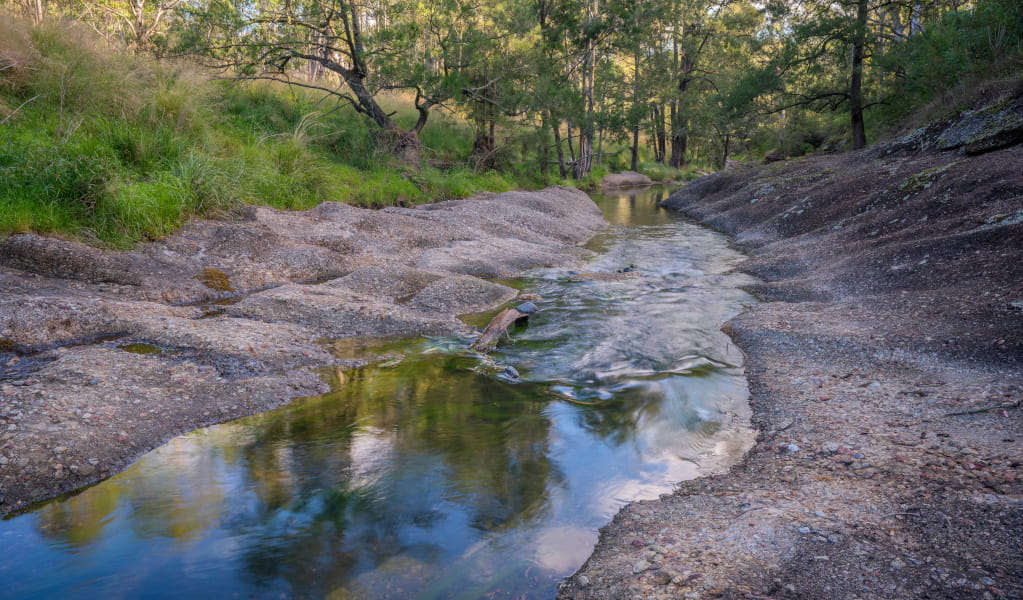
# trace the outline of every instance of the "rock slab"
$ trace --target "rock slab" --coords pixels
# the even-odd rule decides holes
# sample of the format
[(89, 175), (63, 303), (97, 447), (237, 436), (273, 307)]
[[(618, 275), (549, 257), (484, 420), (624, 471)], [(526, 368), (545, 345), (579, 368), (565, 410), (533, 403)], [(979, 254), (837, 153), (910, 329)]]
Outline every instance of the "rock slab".
[(572, 188), (554, 187), (534, 192), (515, 192), (404, 209), (369, 210), (330, 202), (303, 213), (249, 206), (230, 220), (194, 221), (166, 239), (125, 253), (29, 234), (12, 236), (0, 242), (0, 515), (105, 478), (171, 437), (194, 429), (279, 406), (293, 398), (327, 391), (313, 367), (360, 363), (358, 359), (336, 358), (317, 341), (329, 338), (456, 334), (468, 329), (456, 315), (490, 309), (516, 298), (518, 292), (484, 277), (513, 276), (532, 268), (576, 262), (588, 254), (579, 246), (606, 224), (589, 196)]

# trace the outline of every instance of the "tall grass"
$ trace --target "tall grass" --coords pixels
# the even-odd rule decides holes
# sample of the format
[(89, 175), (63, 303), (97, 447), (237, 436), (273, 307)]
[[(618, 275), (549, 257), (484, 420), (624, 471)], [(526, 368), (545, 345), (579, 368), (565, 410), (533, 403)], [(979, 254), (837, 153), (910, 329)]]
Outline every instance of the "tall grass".
[[(35, 28), (4, 15), (0, 25), (0, 235), (31, 231), (69, 236), (117, 248), (167, 235), (191, 217), (217, 215), (245, 202), (287, 209), (306, 209), (328, 200), (375, 206), (405, 205), (470, 195), (483, 190), (502, 191), (513, 187), (507, 177), (493, 173), (475, 173), (467, 167), (409, 169), (377, 148), (375, 130), (348, 106), (283, 86), (210, 81), (187, 65), (155, 62), (104, 46), (87, 32), (68, 22)], [(465, 163), (471, 148), (471, 131), (455, 117), (437, 114), (422, 133), (427, 161), (439, 165)], [(414, 112), (398, 113), (398, 121), (414, 119)]]

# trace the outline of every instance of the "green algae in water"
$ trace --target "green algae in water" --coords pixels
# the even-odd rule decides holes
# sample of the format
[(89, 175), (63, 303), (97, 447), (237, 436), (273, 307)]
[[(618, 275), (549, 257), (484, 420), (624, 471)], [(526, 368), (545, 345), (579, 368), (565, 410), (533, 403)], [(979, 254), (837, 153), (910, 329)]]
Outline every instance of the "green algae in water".
[(235, 290), (230, 282), (229, 276), (221, 270), (211, 267), (207, 267), (202, 270), (200, 274), (193, 277), (212, 290), (224, 292), (234, 292)]
[(153, 344), (142, 342), (133, 342), (116, 346), (120, 349), (130, 353), (145, 355), (163, 355), (170, 354), (171, 351), (165, 348)]

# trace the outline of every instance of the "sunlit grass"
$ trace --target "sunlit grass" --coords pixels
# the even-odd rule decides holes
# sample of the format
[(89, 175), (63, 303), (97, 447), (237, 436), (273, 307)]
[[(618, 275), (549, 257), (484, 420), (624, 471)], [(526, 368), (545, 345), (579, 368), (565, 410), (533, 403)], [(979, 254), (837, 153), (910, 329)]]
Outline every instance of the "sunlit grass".
[[(69, 25), (33, 29), (15, 21), (0, 26), (0, 42), (23, 59), (22, 68), (0, 72), (0, 134), (0, 235), (32, 231), (67, 236), (118, 248), (168, 235), (190, 218), (222, 214), (245, 202), (301, 211), (331, 200), (372, 207), (410, 205), (517, 187), (507, 175), (474, 171), (465, 165), (472, 146), (472, 131), (456, 117), (438, 111), (422, 133), (424, 168), (413, 168), (392, 159), (369, 122), (346, 105), (284, 86), (264, 84), (241, 85), (206, 80), (186, 65), (158, 63), (108, 49), (82, 30)], [(398, 112), (396, 119), (409, 126), (416, 116), (405, 97), (386, 99)]]

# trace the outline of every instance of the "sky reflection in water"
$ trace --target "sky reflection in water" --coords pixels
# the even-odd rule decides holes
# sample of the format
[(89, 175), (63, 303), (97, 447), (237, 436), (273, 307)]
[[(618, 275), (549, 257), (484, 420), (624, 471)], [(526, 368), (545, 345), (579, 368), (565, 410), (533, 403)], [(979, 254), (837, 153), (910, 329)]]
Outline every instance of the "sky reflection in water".
[[(190, 597), (477, 598), (491, 592), (550, 599), (556, 583), (586, 560), (598, 530), (624, 502), (670, 491), (674, 482), (729, 464), (748, 445), (746, 394), (740, 354), (717, 328), (751, 299), (737, 288), (748, 279), (729, 271), (743, 258), (720, 236), (655, 207), (664, 190), (598, 197), (613, 226), (590, 245), (598, 253), (585, 270), (607, 274), (631, 267), (640, 274), (617, 281), (595, 281), (561, 268), (533, 274), (526, 286), (542, 295), (541, 312), (488, 360), (465, 351), (466, 340), (430, 340), (392, 344), (379, 352), (401, 352), (407, 358), (395, 366), (373, 366), (341, 373), (334, 392), (269, 413), (181, 436), (103, 484), (0, 524), (0, 547), (17, 550), (0, 561), (0, 598)], [(523, 375), (514, 384), (495, 376), (507, 364)]]

